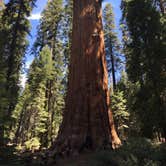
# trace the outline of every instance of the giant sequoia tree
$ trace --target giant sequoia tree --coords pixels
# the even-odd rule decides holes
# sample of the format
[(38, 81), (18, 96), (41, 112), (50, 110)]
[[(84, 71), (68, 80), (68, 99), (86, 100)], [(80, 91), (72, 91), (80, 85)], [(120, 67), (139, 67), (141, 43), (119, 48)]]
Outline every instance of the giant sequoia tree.
[(107, 72), (105, 56), (104, 39), (103, 29), (102, 25), (102, 21), (101, 0), (86, 0), (82, 1), (78, 0), (74, 0), (73, 11), (74, 11), (73, 18), (72, 48), (70, 61), (69, 72), (68, 90), (66, 100), (66, 107), (64, 111), (62, 124), (55, 145), (56, 146), (55, 150), (58, 152), (77, 152), (85, 148), (90, 148), (95, 149), (105, 145), (112, 141), (113, 148), (121, 143), (116, 133), (111, 110), (109, 110), (109, 103), (110, 105), (109, 97)]

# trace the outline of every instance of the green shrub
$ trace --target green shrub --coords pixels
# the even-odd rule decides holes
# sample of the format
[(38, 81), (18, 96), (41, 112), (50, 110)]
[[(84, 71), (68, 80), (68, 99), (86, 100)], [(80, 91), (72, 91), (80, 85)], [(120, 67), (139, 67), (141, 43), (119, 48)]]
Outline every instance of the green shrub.
[(107, 150), (94, 153), (87, 161), (88, 165), (85, 166), (164, 166), (166, 162), (166, 144), (160, 144), (158, 145), (150, 140), (145, 138), (131, 138), (126, 142), (124, 143), (122, 147), (118, 149), (113, 151), (111, 150)]
[(36, 137), (33, 138), (29, 140), (24, 143), (25, 144), (25, 148), (28, 150), (33, 150), (31, 151), (38, 150), (39, 149), (41, 144), (40, 143), (39, 139)]

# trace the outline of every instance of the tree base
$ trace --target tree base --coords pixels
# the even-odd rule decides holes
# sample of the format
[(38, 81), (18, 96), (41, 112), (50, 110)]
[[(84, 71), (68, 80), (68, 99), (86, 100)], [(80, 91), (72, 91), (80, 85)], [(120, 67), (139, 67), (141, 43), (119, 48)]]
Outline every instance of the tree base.
[(58, 141), (49, 149), (48, 154), (48, 158), (55, 158), (56, 156), (65, 157), (70, 157), (68, 156), (74, 157), (79, 156), (80, 153), (88, 152), (92, 152), (92, 151), (94, 152), (100, 150), (110, 149), (114, 150), (122, 146), (121, 139), (120, 141), (119, 137), (115, 137), (117, 138), (112, 139), (112, 141), (108, 142), (103, 142), (103, 145), (97, 146), (98, 147), (91, 146), (93, 145), (89, 142), (86, 142), (82, 144), (78, 149), (78, 147), (76, 148), (71, 148), (71, 144), (67, 141), (66, 142), (60, 141), (58, 143)]

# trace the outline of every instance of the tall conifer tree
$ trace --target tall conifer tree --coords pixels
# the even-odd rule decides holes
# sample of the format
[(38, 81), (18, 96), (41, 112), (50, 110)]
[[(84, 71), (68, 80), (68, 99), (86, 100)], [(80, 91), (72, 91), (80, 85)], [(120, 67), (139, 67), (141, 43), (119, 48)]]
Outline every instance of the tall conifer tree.
[(166, 117), (164, 109), (164, 90), (165, 78), (164, 74), (165, 66), (164, 62), (166, 49), (165, 42), (165, 21), (166, 23), (165, 17), (163, 14), (163, 10), (159, 1), (153, 0), (145, 1), (147, 0), (129, 0), (131, 1), (124, 0), (122, 2), (122, 6), (124, 30), (125, 51), (127, 63), (127, 72), (131, 81), (140, 85), (140, 89), (136, 95), (136, 102), (134, 103), (134, 107), (139, 115), (142, 123), (142, 134), (148, 137), (152, 137), (155, 132), (161, 133), (165, 137), (166, 133), (165, 128)]
[(105, 44), (106, 56), (108, 72), (111, 73), (112, 77), (113, 86), (113, 90), (117, 89), (116, 88), (116, 73), (119, 68), (120, 70), (120, 61), (121, 63), (120, 54), (120, 43), (118, 41), (117, 32), (116, 34), (115, 27), (116, 29), (114, 19), (113, 9), (111, 5), (112, 4), (106, 4), (106, 5), (103, 12), (104, 31), (105, 35)]
[(37, 39), (33, 47), (37, 50), (41, 50), (46, 43), (50, 48), (51, 50), (51, 54), (54, 65), (54, 72), (51, 78), (48, 79), (46, 83), (46, 94), (47, 102), (45, 103), (45, 107), (47, 110), (49, 114), (49, 118), (47, 124), (47, 130), (45, 134), (45, 145), (49, 144), (50, 145), (53, 141), (53, 137), (55, 137), (57, 131), (53, 131), (56, 125), (56, 129), (57, 127), (57, 123), (55, 123), (54, 114), (55, 116), (59, 112), (60, 114), (62, 108), (63, 102), (63, 97), (64, 91), (62, 91), (62, 87), (63, 87), (62, 81), (64, 80), (62, 73), (65, 65), (63, 63), (65, 58), (63, 56), (63, 42), (62, 35), (63, 35), (60, 30), (62, 26), (63, 12), (64, 14), (63, 1), (61, 0), (53, 0), (48, 2), (46, 9), (44, 10), (42, 14), (43, 16), (39, 27)]
[[(63, 0), (52, 0), (47, 3), (47, 5), (42, 14), (42, 19), (40, 20), (40, 24), (38, 28), (37, 38), (33, 48), (33, 53), (39, 58), (39, 62), (34, 61), (29, 74), (28, 84), (29, 88), (32, 87), (31, 90), (35, 95), (37, 90), (45, 94), (43, 99), (40, 103), (43, 108), (37, 111), (40, 113), (47, 114), (48, 116), (44, 124), (42, 131), (44, 131), (40, 135), (36, 135), (40, 142), (42, 146), (46, 147), (51, 145), (53, 141), (56, 136), (59, 125), (61, 118), (61, 114), (64, 104), (63, 100), (65, 92), (64, 89), (64, 84), (62, 83), (64, 79), (64, 66), (63, 61), (64, 63), (63, 48), (63, 40), (61, 35), (61, 31), (63, 11)], [(44, 73), (42, 66), (38, 65), (38, 63), (42, 63), (41, 59), (48, 57), (50, 58), (45, 61), (47, 67), (47, 71), (44, 77), (45, 77), (41, 87), (36, 82), (40, 82), (41, 72), (37, 77), (36, 73), (39, 69)], [(24, 135), (33, 135), (33, 130), (29, 130), (25, 129)], [(39, 119), (34, 120), (33, 125), (37, 125), (42, 119), (39, 115)], [(37, 106), (38, 103), (36, 103), (40, 96), (34, 96), (33, 99)], [(27, 137), (23, 142), (27, 141), (33, 137)], [(35, 113), (35, 109), (31, 109), (32, 114), (36, 115)], [(50, 52), (48, 52), (48, 47), (45, 51), (46, 44), (49, 48)], [(24, 114), (28, 113), (28, 108), (27, 108)], [(29, 100), (29, 106), (33, 102)], [(27, 124), (32, 125), (31, 122), (27, 122)], [(16, 131), (16, 137), (18, 135)], [(27, 117), (31, 115), (28, 114)], [(26, 99), (24, 102), (26, 103)], [(21, 117), (21, 110), (20, 115)], [(31, 85), (34, 84), (34, 86)]]
[(29, 71), (28, 78), (25, 89), (22, 96), (21, 95), (20, 101), (16, 107), (15, 112), (14, 110), (12, 118), (13, 117), (15, 121), (15, 128), (14, 126), (15, 137), (16, 143), (22, 143), (22, 144), (27, 141), (34, 138), (38, 138), (40, 140), (46, 131), (47, 129), (47, 120), (49, 115), (45, 108), (45, 104), (47, 100), (45, 95), (46, 89), (46, 83), (48, 79), (52, 76), (53, 70), (53, 63), (50, 50), (48, 47), (44, 47), (41, 52), (39, 57), (34, 59)]
[[(3, 12), (1, 21), (2, 25), (0, 28), (0, 87), (2, 90), (0, 93), (0, 114), (2, 119), (3, 127), (1, 128), (6, 128), (6, 131), (11, 127), (10, 122), (10, 117), (15, 106), (16, 105), (19, 93), (19, 77), (24, 55), (25, 55), (28, 44), (26, 38), (26, 37), (29, 32), (29, 27), (30, 29), (28, 17), (30, 14), (34, 5), (35, 1), (36, 0), (10, 0), (5, 6), (5, 8)], [(0, 137), (3, 137), (4, 130), (0, 133)]]

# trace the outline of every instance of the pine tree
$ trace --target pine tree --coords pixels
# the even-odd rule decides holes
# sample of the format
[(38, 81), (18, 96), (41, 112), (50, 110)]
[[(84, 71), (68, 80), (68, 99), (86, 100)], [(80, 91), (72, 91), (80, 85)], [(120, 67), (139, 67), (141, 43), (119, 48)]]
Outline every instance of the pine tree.
[(63, 27), (62, 22), (64, 10), (63, 7), (63, 1), (61, 0), (53, 0), (49, 2), (48, 3), (46, 9), (43, 11), (42, 15), (43, 15), (38, 32), (38, 36), (36, 41), (34, 45), (35, 50), (41, 50), (45, 44), (49, 45), (50, 49), (51, 49), (51, 53), (54, 64), (54, 72), (51, 78), (47, 80), (46, 87), (46, 94), (47, 102), (45, 103), (45, 107), (48, 111), (49, 115), (49, 118), (47, 124), (47, 132), (46, 130), (44, 141), (45, 139), (45, 146), (51, 145), (53, 141), (53, 138), (56, 136), (58, 125), (60, 122), (60, 117), (59, 119), (63, 106), (63, 98), (65, 91), (61, 90), (64, 88), (64, 84), (62, 84), (62, 83), (65, 78), (62, 73), (63, 71), (64, 73), (65, 65), (67, 65), (62, 63), (65, 62), (65, 58), (63, 55), (64, 50), (63, 47), (64, 43), (63, 45), (64, 40), (63, 35), (61, 32), (61, 27), (63, 31)]
[(122, 139), (122, 136), (125, 140), (127, 136), (126, 128), (127, 130), (129, 127), (129, 120), (130, 114), (128, 110), (127, 109), (127, 101), (126, 99), (123, 91), (118, 90), (112, 95), (111, 96), (111, 107), (114, 115), (115, 123), (117, 127), (117, 129)]
[[(60, 24), (63, 14), (63, 1), (61, 0), (52, 0), (48, 2), (46, 7), (42, 13), (42, 19), (40, 20), (40, 24), (38, 28), (38, 32), (36, 40), (34, 44), (33, 51), (33, 53), (37, 55), (42, 49), (45, 45), (46, 45), (50, 46), (53, 56), (55, 53), (56, 46), (58, 49), (58, 46), (56, 45), (58, 41), (57, 42), (58, 34), (58, 29), (60, 28)], [(53, 58), (55, 58), (54, 56)]]
[[(19, 77), (24, 55), (25, 55), (28, 44), (26, 38), (29, 32), (29, 21), (27, 17), (29, 16), (31, 12), (35, 2), (35, 0), (28, 1), (26, 0), (20, 0), (22, 1), (14, 0), (10, 0), (5, 6), (5, 8), (1, 17), (0, 38), (0, 88), (3, 89), (0, 93), (0, 111), (2, 122), (1, 120), (3, 130), (8, 131), (11, 126), (10, 121), (10, 117), (15, 106), (16, 105), (19, 94)], [(4, 131), (2, 131), (0, 137), (4, 137)]]
[(120, 54), (120, 43), (118, 42), (118, 38), (116, 33), (115, 30), (115, 25), (114, 18), (113, 9), (111, 5), (112, 4), (106, 4), (106, 5), (104, 9), (103, 16), (104, 27), (105, 39), (105, 43), (106, 55), (108, 72), (111, 72), (112, 74), (113, 86), (113, 90), (116, 90), (116, 72), (119, 68), (120, 70), (120, 61), (121, 63)]
[(65, 47), (64, 52), (64, 54), (66, 58), (67, 64), (68, 64), (71, 52), (70, 54), (71, 43), (72, 29), (73, 12), (73, 0), (66, 0), (65, 3), (64, 12), (64, 16), (63, 21), (62, 23), (64, 28), (63, 29), (64, 46)]
[[(38, 28), (38, 32), (36, 41), (34, 45), (33, 53), (36, 55), (37, 59), (33, 63), (30, 70), (28, 82), (29, 91), (33, 91), (34, 95), (35, 96), (31, 96), (27, 107), (26, 112), (22, 113), (29, 119), (25, 120), (30, 125), (24, 125), (30, 128), (25, 128), (21, 135), (26, 135), (26, 138), (21, 141), (25, 144), (30, 143), (32, 139), (38, 140), (41, 146), (47, 147), (51, 145), (57, 134), (57, 130), (58, 130), (61, 119), (61, 115), (64, 104), (64, 95), (65, 93), (63, 81), (64, 79), (64, 71), (65, 65), (63, 64), (64, 60), (63, 49), (63, 40), (61, 34), (61, 25), (63, 13), (63, 0), (53, 0), (49, 1), (45, 9), (42, 14), (42, 19), (40, 20), (40, 24)], [(38, 118), (33, 120), (33, 123), (29, 122), (29, 120), (35, 118), (36, 114), (34, 109), (28, 107), (32, 105), (32, 101), (34, 101), (33, 105), (42, 105), (38, 111), (42, 115), (46, 115), (47, 119), (43, 120), (42, 116), (38, 116)], [(45, 64), (46, 72), (43, 71), (42, 64)], [(36, 101), (43, 98), (40, 104)], [(20, 134), (16, 134), (16, 137), (19, 137)], [(48, 46), (50, 50), (50, 53), (48, 53)], [(39, 128), (32, 127), (37, 125)], [(27, 112), (33, 112), (28, 115)], [(42, 125), (40, 125), (42, 120), (43, 121)], [(36, 96), (37, 92), (40, 94)], [(27, 111), (30, 109), (32, 111)], [(47, 48), (44, 46), (47, 45)], [(19, 128), (16, 129), (19, 131)], [(45, 74), (42, 76), (41, 74)]]
[(142, 125), (141, 129), (144, 136), (151, 137), (153, 136), (154, 132), (162, 133), (163, 137), (165, 137), (165, 122), (166, 117), (164, 113), (164, 87), (165, 81), (163, 73), (164, 73), (165, 64), (162, 62), (164, 61), (165, 43), (165, 18), (162, 11), (164, 9), (159, 10), (161, 3), (155, 3), (160, 1), (151, 0), (147, 1), (143, 0), (134, 0), (130, 1), (122, 1), (123, 23), (124, 36), (125, 40), (125, 51), (127, 63), (127, 72), (130, 80), (134, 83), (139, 84), (140, 89), (135, 95), (135, 99), (136, 101), (134, 105), (135, 111), (139, 114)]
[[(120, 100), (120, 105), (123, 105), (122, 111), (123, 110), (125, 111), (124, 114), (120, 115), (123, 119), (123, 115), (124, 115), (124, 117), (127, 112), (129, 116), (126, 117), (124, 121), (128, 128), (122, 128), (121, 132), (120, 130), (120, 135), (122, 132), (122, 137), (127, 136), (129, 137), (138, 136), (141, 134), (140, 130), (141, 126), (141, 122), (136, 111), (136, 95), (138, 92), (140, 88), (140, 86), (138, 82), (136, 83), (132, 83), (128, 78), (128, 76), (125, 70), (124, 69), (121, 73), (121, 75), (120, 79), (117, 84), (118, 93), (117, 95), (115, 91), (115, 97)], [(116, 104), (119, 104), (115, 102), (114, 103), (116, 108)], [(119, 110), (121, 110), (121, 109), (120, 107)], [(126, 108), (127, 109), (123, 109), (124, 108)], [(123, 94), (118, 94), (121, 93)], [(118, 109), (116, 110), (118, 111)], [(123, 102), (124, 101), (126, 102)], [(116, 115), (116, 112), (115, 113)], [(115, 120), (116, 122), (116, 119)]]
[(69, 60), (71, 55), (71, 48), (72, 32), (72, 28), (73, 12), (73, 0), (66, 0), (64, 5), (64, 9), (63, 16), (61, 24), (62, 28), (62, 35), (64, 55), (64, 63), (65, 67), (64, 65), (65, 72), (64, 81), (63, 81), (65, 85), (65, 89), (67, 89), (68, 75)]
[(28, 76), (28, 81), (20, 101), (17, 105), (12, 117), (14, 118), (15, 122), (14, 133), (15, 131), (15, 139), (16, 143), (19, 143), (24, 144), (28, 141), (32, 139), (37, 138), (40, 142), (47, 129), (47, 120), (49, 116), (49, 114), (45, 107), (45, 103), (47, 102), (47, 99), (45, 94), (46, 90), (46, 84), (48, 79), (52, 76), (54, 67), (53, 64), (51, 53), (50, 49), (46, 45), (42, 50), (39, 57), (34, 59), (34, 60), (30, 68), (30, 70)]

